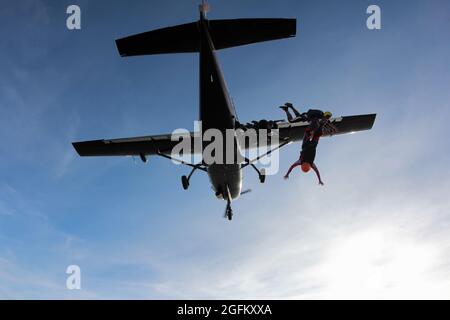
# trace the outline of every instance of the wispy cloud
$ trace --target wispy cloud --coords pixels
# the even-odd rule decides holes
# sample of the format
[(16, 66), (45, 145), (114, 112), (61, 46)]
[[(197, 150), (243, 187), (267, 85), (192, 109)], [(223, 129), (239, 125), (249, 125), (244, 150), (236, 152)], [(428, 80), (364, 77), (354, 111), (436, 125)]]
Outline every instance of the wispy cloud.
[[(8, 50), (0, 50), (0, 134), (4, 143), (0, 144), (0, 298), (302, 298), (450, 298), (450, 219), (447, 120), (450, 116), (447, 69), (448, 43), (432, 39), (446, 34), (448, 20), (444, 9), (429, 31), (426, 27), (434, 16), (430, 10), (420, 21), (420, 30), (409, 23), (416, 13), (389, 22), (381, 32), (369, 34), (343, 28), (346, 41), (335, 48), (336, 30), (330, 35), (324, 28), (319, 41), (315, 32), (304, 32), (302, 39), (283, 53), (278, 46), (267, 46), (263, 57), (247, 79), (240, 54), (254, 60), (255, 50), (221, 53), (226, 71), (235, 69), (241, 105), (240, 111), (250, 117), (264, 117), (271, 112), (278, 117), (278, 109), (265, 110), (261, 107), (281, 98), (325, 102), (336, 108), (335, 113), (379, 112), (372, 132), (322, 140), (317, 159), (326, 187), (319, 187), (313, 175), (295, 171), (289, 182), (276, 175), (261, 186), (250, 170), (246, 171), (244, 183), (255, 191), (234, 204), (236, 218), (231, 224), (219, 218), (224, 204), (215, 201), (206, 177), (195, 177), (188, 193), (184, 193), (176, 182), (182, 169), (155, 159), (148, 168), (110, 159), (77, 159), (70, 141), (92, 134), (87, 128), (103, 128), (92, 135), (115, 134), (118, 127), (127, 133), (137, 129), (157, 133), (155, 125), (170, 126), (171, 121), (196, 117), (177, 96), (182, 91), (187, 96), (192, 88), (177, 87), (177, 95), (143, 90), (150, 87), (159, 92), (175, 79), (190, 80), (176, 67), (160, 66), (146, 59), (121, 61), (122, 70), (114, 64), (120, 58), (104, 54), (114, 49), (113, 33), (130, 23), (137, 31), (141, 26), (124, 18), (118, 6), (105, 13), (103, 6), (90, 4), (90, 13), (98, 12), (112, 21), (124, 22), (118, 30), (106, 31), (92, 24), (81, 33), (68, 34), (61, 19), (61, 31), (44, 29), (55, 14), (42, 1), (14, 1), (0, 8), (0, 15), (15, 28), (15, 40)], [(70, 264), (79, 264), (82, 270), (82, 292), (70, 291), (65, 288), (65, 268)], [(281, 154), (282, 170), (298, 155), (298, 146), (289, 146)], [(313, 8), (302, 20), (308, 28), (321, 10)], [(269, 66), (265, 61), (286, 54), (284, 64)], [(155, 79), (140, 76), (147, 67), (159, 76)], [(9, 40), (12, 28), (2, 28), (0, 34)], [(135, 116), (124, 116), (135, 101), (140, 105), (132, 110)], [(329, 25), (343, 25), (330, 14)], [(89, 54), (82, 55), (86, 44), (90, 46)], [(68, 39), (81, 41), (67, 47)], [(342, 55), (329, 48), (346, 51)], [(143, 88), (142, 96), (134, 97)], [(277, 5), (277, 9), (292, 8)]]
[[(216, 250), (197, 257), (180, 259), (175, 266), (168, 260), (160, 266), (161, 280), (144, 282), (133, 293), (141, 291), (172, 298), (301, 298), (358, 298), (365, 299), (414, 298), (450, 298), (449, 258), (450, 254), (450, 236), (447, 231), (450, 209), (450, 204), (446, 196), (449, 186), (450, 174), (439, 171), (440, 184), (433, 183), (436, 172), (430, 170), (427, 176), (414, 177), (413, 169), (420, 164), (423, 150), (427, 148), (430, 140), (439, 141), (445, 125), (427, 127), (425, 116), (423, 125), (409, 117), (398, 121), (399, 125), (386, 132), (363, 133), (358, 142), (346, 147), (342, 143), (328, 154), (331, 160), (322, 160), (322, 166), (327, 184), (322, 190), (314, 185), (314, 178), (297, 173), (285, 184), (272, 185), (271, 201), (263, 204), (250, 201), (240, 211), (256, 213), (249, 216), (239, 215), (238, 226), (230, 233), (222, 234), (219, 229), (213, 242), (221, 242)], [(350, 154), (353, 161), (336, 166), (333, 161)], [(202, 227), (191, 232), (202, 234)], [(137, 263), (146, 265), (146, 258)], [(426, 128), (427, 136), (420, 134)]]
[(87, 290), (68, 290), (65, 286), (65, 279), (66, 275), (63, 269), (60, 274), (56, 273), (50, 273), (31, 266), (24, 265), (13, 260), (0, 257), (0, 298), (3, 299), (88, 299), (95, 299), (99, 298), (96, 294)]
[[(319, 200), (309, 191), (302, 195), (302, 208), (309, 205), (315, 209), (294, 211), (292, 207), (269, 207), (269, 210), (279, 210), (276, 215), (282, 221), (273, 219), (262, 228), (260, 222), (254, 221), (253, 228), (266, 231), (250, 243), (246, 243), (241, 239), (229, 241), (233, 249), (223, 247), (224, 252), (211, 254), (199, 260), (194, 259), (183, 262), (183, 268), (166, 265), (163, 280), (153, 284), (152, 289), (166, 296), (180, 298), (396, 298), (450, 298), (450, 284), (448, 267), (450, 248), (450, 237), (446, 231), (435, 228), (434, 223), (442, 212), (450, 212), (450, 207), (446, 201), (417, 200), (421, 193), (405, 189), (405, 194), (385, 195), (386, 202), (378, 203), (357, 194), (361, 201), (338, 209), (333, 208), (332, 204), (338, 202), (339, 198), (328, 198), (330, 202), (315, 204), (309, 202)], [(260, 211), (264, 218), (269, 220), (269, 213)]]

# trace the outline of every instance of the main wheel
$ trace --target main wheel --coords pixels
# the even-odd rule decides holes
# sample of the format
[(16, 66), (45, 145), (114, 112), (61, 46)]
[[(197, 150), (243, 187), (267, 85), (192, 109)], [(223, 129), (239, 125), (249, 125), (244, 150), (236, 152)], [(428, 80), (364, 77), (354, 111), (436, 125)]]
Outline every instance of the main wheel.
[(227, 217), (229, 221), (231, 221), (233, 216), (232, 210), (230, 208), (227, 212)]
[(187, 190), (189, 186), (189, 181), (187, 177), (186, 176), (182, 176), (181, 181), (182, 179), (182, 185), (184, 190)]
[(259, 177), (260, 183), (264, 183), (266, 178), (265, 171), (266, 170), (262, 169), (261, 168)]

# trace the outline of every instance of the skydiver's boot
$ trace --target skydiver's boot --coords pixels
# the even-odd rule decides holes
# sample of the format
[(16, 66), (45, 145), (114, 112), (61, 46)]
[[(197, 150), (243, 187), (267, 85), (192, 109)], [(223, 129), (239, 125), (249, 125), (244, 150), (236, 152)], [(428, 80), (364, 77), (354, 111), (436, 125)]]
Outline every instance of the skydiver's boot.
[(292, 115), (290, 114), (289, 109), (288, 103), (285, 104), (285, 105), (278, 107), (281, 109), (286, 113), (288, 121), (291, 122), (293, 119)]

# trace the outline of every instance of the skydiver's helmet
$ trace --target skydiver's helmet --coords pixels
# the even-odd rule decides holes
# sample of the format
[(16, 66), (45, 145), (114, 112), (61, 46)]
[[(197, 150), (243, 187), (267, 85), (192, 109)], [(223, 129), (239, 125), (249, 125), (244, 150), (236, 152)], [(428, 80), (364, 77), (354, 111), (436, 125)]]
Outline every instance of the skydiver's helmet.
[(310, 168), (311, 170), (311, 165), (309, 163), (305, 162), (301, 164), (301, 170), (305, 173), (309, 172)]
[(324, 114), (324, 119), (325, 117), (328, 121), (332, 116), (332, 113), (328, 111), (325, 111)]

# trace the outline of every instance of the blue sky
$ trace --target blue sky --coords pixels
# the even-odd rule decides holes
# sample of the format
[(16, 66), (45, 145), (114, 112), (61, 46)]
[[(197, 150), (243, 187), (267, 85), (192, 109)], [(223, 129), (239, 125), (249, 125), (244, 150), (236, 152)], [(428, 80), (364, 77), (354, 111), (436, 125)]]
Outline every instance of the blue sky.
[[(331, 109), (335, 115), (378, 113), (373, 131), (321, 140), (316, 161), (326, 186), (319, 188), (313, 174), (294, 173), (289, 181), (283, 181), (281, 173), (261, 185), (252, 170), (245, 171), (244, 188), (254, 189), (234, 204), (235, 218), (231, 224), (222, 218), (224, 204), (215, 199), (204, 174), (194, 175), (188, 193), (181, 188), (180, 177), (189, 170), (155, 157), (147, 165), (129, 158), (79, 158), (71, 147), (71, 141), (168, 133), (177, 128), (191, 129), (198, 114), (198, 58), (195, 54), (121, 58), (116, 51), (114, 39), (131, 34), (197, 20), (197, 1), (76, 1), (82, 11), (82, 31), (68, 31), (65, 25), (67, 1), (20, 0), (2, 3), (0, 10), (0, 133), (3, 142), (0, 146), (0, 298), (97, 298), (450, 298), (450, 257), (449, 146), (447, 123), (449, 112), (450, 4), (446, 1), (211, 1), (210, 18), (267, 17), (290, 17), (298, 19), (297, 38), (224, 50), (218, 53), (240, 120), (279, 119), (282, 115), (277, 106), (289, 100), (298, 106)], [(372, 32), (365, 27), (367, 6), (376, 3), (382, 8), (382, 30)], [(67, 265), (78, 264), (82, 271), (82, 291), (68, 291), (65, 286)], [(289, 145), (281, 154), (281, 170), (285, 171), (298, 155), (299, 145)]]

